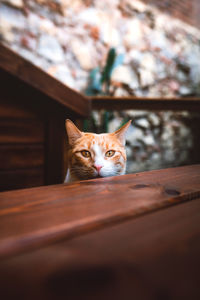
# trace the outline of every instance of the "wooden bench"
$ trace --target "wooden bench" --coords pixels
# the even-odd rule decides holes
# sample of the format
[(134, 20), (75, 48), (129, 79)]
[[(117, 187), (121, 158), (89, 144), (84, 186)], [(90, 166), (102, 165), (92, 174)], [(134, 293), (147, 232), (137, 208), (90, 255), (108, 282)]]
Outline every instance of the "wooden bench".
[(189, 166), (86, 181), (6, 192), (0, 193), (0, 292), (4, 299), (16, 298), (23, 299), (147, 299), (200, 299), (200, 273), (200, 165)]

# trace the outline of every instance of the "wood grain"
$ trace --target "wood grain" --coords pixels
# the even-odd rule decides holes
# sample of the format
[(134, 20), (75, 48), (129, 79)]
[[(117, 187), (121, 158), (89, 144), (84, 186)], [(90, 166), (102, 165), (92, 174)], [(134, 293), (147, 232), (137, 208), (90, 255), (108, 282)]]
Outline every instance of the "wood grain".
[(64, 169), (65, 157), (64, 153), (65, 133), (65, 127), (64, 125), (66, 117), (74, 120), (88, 116), (90, 112), (90, 101), (78, 93), (72, 90), (44, 72), (6, 47), (0, 44), (0, 80), (1, 84), (0, 89), (0, 190), (23, 188), (51, 184), (62, 183), (64, 178)]
[(129, 219), (156, 210), (196, 198), (200, 195), (200, 165), (190, 166), (160, 170), (116, 177), (92, 180), (60, 185), (0, 193), (0, 255), (3, 256), (13, 255), (33, 248), (52, 243), (61, 239), (74, 237), (83, 233), (89, 231)]
[(44, 145), (42, 144), (27, 144), (11, 145), (7, 144), (9, 145), (0, 145), (0, 171), (5, 170), (11, 170), (28, 168), (35, 167), (39, 167), (44, 166)]
[(160, 210), (133, 220), (78, 237), (71, 240), (61, 242), (57, 244), (18, 256), (0, 261), (0, 292), (4, 299), (28, 299), (57, 300), (64, 299), (77, 300), (81, 299), (86, 300), (97, 300), (114, 299), (118, 300), (129, 299), (152, 300), (158, 299), (183, 300), (191, 299), (196, 300), (200, 298), (200, 279), (199, 275), (200, 261), (200, 226), (198, 226), (200, 218), (200, 197), (198, 199)]
[(187, 110), (188, 111), (200, 111), (200, 98), (195, 97), (181, 98), (161, 98), (133, 97), (132, 96), (126, 97), (97, 96), (95, 97), (90, 97), (92, 108), (97, 110), (104, 109), (113, 111), (114, 110), (126, 110), (130, 109), (149, 110), (153, 111), (157, 110), (164, 111), (168, 110), (179, 111)]
[(64, 181), (64, 141), (66, 144), (65, 127), (65, 122), (64, 118), (60, 118), (59, 114), (56, 112), (48, 118), (47, 122), (47, 126), (48, 130), (46, 131), (45, 152), (45, 184), (55, 184), (60, 183)]
[(0, 43), (0, 68), (13, 75), (29, 85), (35, 88), (57, 102), (81, 116), (88, 116), (90, 112), (90, 101), (84, 96), (68, 87), (56, 79), (52, 77), (39, 68), (34, 65), (28, 61), (21, 57), (16, 53)]
[(10, 190), (15, 189), (21, 189), (25, 187), (27, 188), (44, 185), (44, 166), (40, 166), (42, 167), (28, 168), (24, 169), (8, 170), (0, 171), (0, 191)]
[(27, 119), (0, 119), (0, 144), (7, 144), (12, 143), (10, 144), (23, 143), (44, 143), (45, 126), (43, 122), (39, 120)]
[[(9, 119), (15, 118), (22, 119), (35, 119), (37, 116), (36, 112), (32, 109), (30, 104), (26, 103), (26, 105), (25, 106), (22, 102), (23, 97), (20, 93), (16, 92), (16, 95), (11, 96), (10, 94), (11, 92), (6, 89), (5, 89), (3, 94), (3, 90), (1, 87), (0, 106), (0, 118)], [(31, 97), (29, 95), (29, 101)], [(0, 80), (2, 79), (0, 75)], [(10, 80), (8, 79), (7, 83)], [(1, 71), (0, 74), (1, 76)]]

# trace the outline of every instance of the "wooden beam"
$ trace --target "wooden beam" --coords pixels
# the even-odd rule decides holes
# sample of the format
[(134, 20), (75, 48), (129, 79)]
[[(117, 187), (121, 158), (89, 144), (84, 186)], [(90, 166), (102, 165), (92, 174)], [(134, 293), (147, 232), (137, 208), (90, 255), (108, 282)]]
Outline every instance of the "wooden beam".
[(28, 189), (0, 193), (0, 257), (9, 256), (56, 242), (64, 238), (68, 239), (84, 233), (90, 231), (140, 216), (159, 209), (194, 199), (200, 196), (200, 165), (189, 166), (159, 170), (128, 175), (77, 182), (69, 184), (65, 184)]
[(152, 111), (159, 110), (169, 110), (184, 111), (182, 110), (191, 111), (196, 111), (200, 112), (200, 98), (191, 97), (185, 98), (163, 98), (131, 97), (123, 97), (98, 96), (94, 97), (90, 97), (92, 108), (94, 110), (98, 110), (102, 109), (114, 111), (112, 110), (126, 110), (130, 109), (141, 110), (148, 110)]
[[(0, 43), (0, 68), (9, 73), (13, 75), (27, 84), (33, 87), (59, 103), (63, 106), (71, 110), (81, 116), (85, 117), (89, 115), (90, 111), (90, 100), (79, 93), (73, 90), (62, 83), (45, 72), (44, 71), (27, 60), (23, 58), (16, 53)], [(9, 83), (8, 84), (8, 88), (10, 88)]]

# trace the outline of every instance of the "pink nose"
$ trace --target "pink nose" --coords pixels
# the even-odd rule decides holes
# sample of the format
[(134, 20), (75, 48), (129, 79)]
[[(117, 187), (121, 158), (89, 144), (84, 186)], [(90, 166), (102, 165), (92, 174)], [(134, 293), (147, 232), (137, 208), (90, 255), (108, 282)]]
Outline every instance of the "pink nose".
[(103, 166), (99, 165), (96, 165), (95, 163), (94, 167), (98, 172), (98, 174)]

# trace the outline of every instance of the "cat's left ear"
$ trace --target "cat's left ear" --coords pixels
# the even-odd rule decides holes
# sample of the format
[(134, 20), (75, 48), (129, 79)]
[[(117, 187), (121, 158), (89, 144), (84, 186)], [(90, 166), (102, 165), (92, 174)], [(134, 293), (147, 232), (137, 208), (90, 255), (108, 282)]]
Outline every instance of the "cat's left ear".
[(122, 144), (122, 145), (126, 145), (125, 144), (126, 133), (131, 123), (131, 120), (129, 120), (126, 124), (121, 127), (121, 128), (114, 132), (114, 134)]
[(67, 133), (68, 137), (68, 141), (70, 145), (73, 145), (76, 141), (78, 139), (82, 136), (82, 132), (79, 130), (71, 120), (67, 119), (65, 123)]

